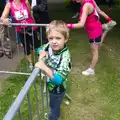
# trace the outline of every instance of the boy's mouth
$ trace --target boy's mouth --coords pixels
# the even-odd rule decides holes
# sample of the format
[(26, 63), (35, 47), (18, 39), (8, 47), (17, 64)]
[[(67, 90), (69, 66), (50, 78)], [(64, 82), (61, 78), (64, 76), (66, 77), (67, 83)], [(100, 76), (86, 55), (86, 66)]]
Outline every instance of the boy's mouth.
[(53, 48), (56, 48), (58, 46), (56, 45), (52, 45)]
[(51, 46), (56, 47), (59, 45), (54, 44)]

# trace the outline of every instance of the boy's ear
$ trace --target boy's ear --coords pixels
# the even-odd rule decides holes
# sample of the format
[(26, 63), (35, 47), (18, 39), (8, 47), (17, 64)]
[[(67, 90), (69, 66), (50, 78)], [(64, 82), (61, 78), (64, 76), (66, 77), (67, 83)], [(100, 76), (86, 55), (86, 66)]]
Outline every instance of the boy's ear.
[(65, 41), (65, 44), (68, 40), (67, 38)]

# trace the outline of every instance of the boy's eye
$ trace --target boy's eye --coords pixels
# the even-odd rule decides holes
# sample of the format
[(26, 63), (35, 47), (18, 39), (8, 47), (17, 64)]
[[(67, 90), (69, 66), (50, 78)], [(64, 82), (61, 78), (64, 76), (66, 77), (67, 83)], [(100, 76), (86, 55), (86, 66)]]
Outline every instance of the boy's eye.
[(52, 37), (47, 38), (50, 40), (51, 40), (54, 38)]
[(57, 40), (62, 39), (60, 37), (56, 37), (56, 39), (59, 39)]
[(55, 40), (60, 40), (62, 38), (60, 37), (56, 37), (54, 38), (52, 37), (47, 38), (50, 40), (57, 39)]

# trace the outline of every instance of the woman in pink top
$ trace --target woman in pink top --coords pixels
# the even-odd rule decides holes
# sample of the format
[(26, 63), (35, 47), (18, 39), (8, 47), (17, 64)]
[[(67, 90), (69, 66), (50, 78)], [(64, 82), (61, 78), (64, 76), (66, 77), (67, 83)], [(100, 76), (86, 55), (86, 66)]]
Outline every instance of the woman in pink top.
[(94, 75), (95, 73), (95, 71), (94, 70), (96, 65), (98, 61), (98, 52), (101, 41), (102, 29), (102, 25), (100, 21), (99, 22), (99, 17), (96, 11), (95, 6), (95, 5), (92, 0), (76, 0), (76, 2), (81, 3), (80, 14), (80, 19), (78, 23), (74, 24), (68, 24), (66, 25), (70, 28), (81, 28), (85, 27), (85, 29), (88, 34), (89, 41), (92, 53), (92, 60), (90, 65), (88, 69), (82, 72), (82, 74), (87, 76), (90, 75)]
[[(30, 6), (28, 0), (9, 0), (9, 1), (6, 5), (1, 18), (4, 24), (9, 24), (9, 21), (8, 16), (10, 12), (11, 14), (11, 15), (17, 24), (18, 23), (25, 23), (30, 24), (35, 23), (33, 18), (31, 14)], [(36, 27), (31, 28), (33, 27), (23, 26), (17, 26), (16, 29), (19, 34), (20, 37), (23, 45), (24, 47), (24, 51), (27, 59), (30, 65), (29, 64), (29, 69), (32, 69), (33, 67), (31, 55), (31, 51), (30, 49), (32, 45), (32, 51), (34, 48), (38, 48), (40, 46), (40, 42), (37, 37), (37, 34)], [(34, 40), (33, 42), (33, 38), (32, 40), (33, 36), (34, 36)], [(25, 35), (25, 40), (24, 38)]]
[(96, 0), (92, 0), (95, 6), (96, 10), (98, 13), (99, 14), (103, 17), (105, 18), (103, 19), (107, 20), (107, 23), (103, 24), (102, 23), (102, 28), (104, 31), (101, 38), (101, 42), (102, 44), (104, 40), (106, 35), (107, 35), (108, 31), (112, 29), (117, 23), (114, 21), (113, 21), (111, 17), (110, 17), (103, 11), (98, 7), (95, 1)]

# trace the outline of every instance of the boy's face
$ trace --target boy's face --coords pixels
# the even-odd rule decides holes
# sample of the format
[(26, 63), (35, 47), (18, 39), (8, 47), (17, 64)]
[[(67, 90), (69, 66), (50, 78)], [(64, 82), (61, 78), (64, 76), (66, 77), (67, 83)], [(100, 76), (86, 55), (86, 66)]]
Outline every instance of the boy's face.
[(64, 46), (67, 41), (67, 39), (66, 41), (64, 37), (60, 32), (54, 31), (56, 30), (51, 30), (51, 31), (48, 35), (48, 39), (49, 43), (52, 48), (53, 51), (58, 51), (64, 48)]

